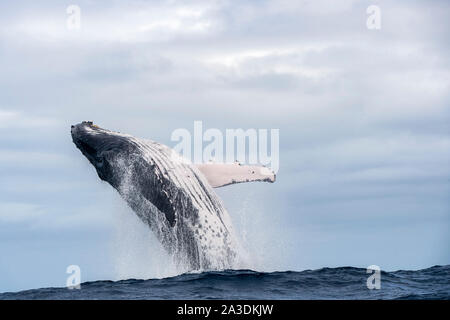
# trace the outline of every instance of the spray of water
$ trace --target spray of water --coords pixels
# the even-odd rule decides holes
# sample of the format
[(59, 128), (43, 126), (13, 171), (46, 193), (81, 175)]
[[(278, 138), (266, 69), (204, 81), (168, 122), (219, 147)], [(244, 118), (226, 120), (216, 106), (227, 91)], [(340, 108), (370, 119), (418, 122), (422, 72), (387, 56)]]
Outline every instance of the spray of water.
[(136, 215), (129, 207), (117, 201), (116, 209), (114, 213), (114, 224), (115, 228), (113, 237), (112, 252), (114, 267), (115, 280), (128, 279), (132, 278), (139, 279), (163, 278), (177, 275), (187, 270), (180, 268), (179, 264), (174, 263), (173, 259), (162, 246), (152, 231)]

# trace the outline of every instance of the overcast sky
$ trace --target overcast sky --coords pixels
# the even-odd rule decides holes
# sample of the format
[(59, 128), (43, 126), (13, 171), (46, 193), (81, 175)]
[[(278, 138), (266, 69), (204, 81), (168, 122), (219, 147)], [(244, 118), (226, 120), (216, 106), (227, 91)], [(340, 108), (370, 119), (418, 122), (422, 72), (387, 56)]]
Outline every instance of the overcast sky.
[[(108, 184), (101, 182), (90, 164), (72, 144), (69, 125), (89, 119), (103, 127), (151, 139), (173, 146), (169, 136), (177, 128), (193, 129), (193, 120), (202, 120), (204, 128), (275, 128), (280, 130), (280, 167), (275, 184), (243, 184), (218, 189), (257, 270), (299, 270), (324, 267), (377, 265), (386, 270), (423, 268), (450, 263), (450, 211), (449, 190), (450, 162), (450, 102), (449, 1), (441, 1), (165, 1), (54, 1), (1, 1), (0, 10), (0, 291), (65, 285), (67, 265), (80, 265), (83, 280), (162, 277), (176, 272), (167, 267), (167, 257), (145, 227)], [(68, 5), (75, 4), (81, 8), (81, 30), (69, 30), (66, 26)], [(374, 4), (381, 8), (381, 30), (368, 30), (366, 7)]]

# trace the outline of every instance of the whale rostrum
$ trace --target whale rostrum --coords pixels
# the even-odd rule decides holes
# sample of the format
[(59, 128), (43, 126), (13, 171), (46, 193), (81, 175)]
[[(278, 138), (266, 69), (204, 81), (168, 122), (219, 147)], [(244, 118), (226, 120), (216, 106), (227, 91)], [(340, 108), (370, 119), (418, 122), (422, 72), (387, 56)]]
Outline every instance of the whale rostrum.
[(163, 246), (174, 259), (176, 263), (184, 266), (189, 270), (231, 269), (239, 263), (239, 245), (234, 234), (230, 217), (213, 188), (241, 182), (258, 181), (275, 182), (275, 175), (266, 167), (241, 165), (237, 163), (229, 164), (210, 163), (195, 165), (187, 161), (167, 146), (151, 140), (139, 139), (129, 135), (100, 128), (88, 120), (71, 126), (71, 134), (74, 143), (95, 168), (99, 177), (115, 188), (141, 220), (149, 226)]

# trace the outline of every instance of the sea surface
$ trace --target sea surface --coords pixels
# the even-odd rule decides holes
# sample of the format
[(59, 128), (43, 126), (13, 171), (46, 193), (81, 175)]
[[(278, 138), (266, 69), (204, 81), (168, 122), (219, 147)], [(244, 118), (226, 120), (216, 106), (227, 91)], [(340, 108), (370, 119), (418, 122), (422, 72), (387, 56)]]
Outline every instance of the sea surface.
[(97, 281), (81, 283), (81, 290), (64, 288), (42, 288), (10, 293), (0, 293), (0, 299), (446, 299), (450, 299), (450, 265), (445, 266), (438, 266), (416, 271), (409, 271), (381, 272), (380, 284), (382, 288), (370, 290), (367, 287), (367, 279), (370, 275), (365, 269), (350, 267), (326, 268), (296, 272), (292, 271), (267, 273), (248, 270), (232, 270), (184, 274), (168, 278), (143, 280), (133, 279), (118, 281)]

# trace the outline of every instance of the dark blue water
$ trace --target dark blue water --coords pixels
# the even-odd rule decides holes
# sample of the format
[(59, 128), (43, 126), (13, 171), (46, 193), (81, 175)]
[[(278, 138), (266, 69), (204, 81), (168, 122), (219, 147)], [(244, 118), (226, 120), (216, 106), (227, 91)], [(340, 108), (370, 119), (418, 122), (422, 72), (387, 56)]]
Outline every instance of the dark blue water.
[(196, 274), (186, 274), (164, 279), (109, 281), (100, 281), (81, 283), (81, 290), (70, 290), (66, 288), (44, 288), (11, 293), (0, 293), (0, 299), (450, 299), (450, 265), (445, 266), (436, 266), (426, 269), (415, 271), (381, 272), (381, 290), (369, 290), (366, 285), (367, 277), (366, 269), (349, 267), (327, 268), (297, 272), (277, 272), (265, 273), (246, 270), (230, 270), (218, 272), (207, 272)]

